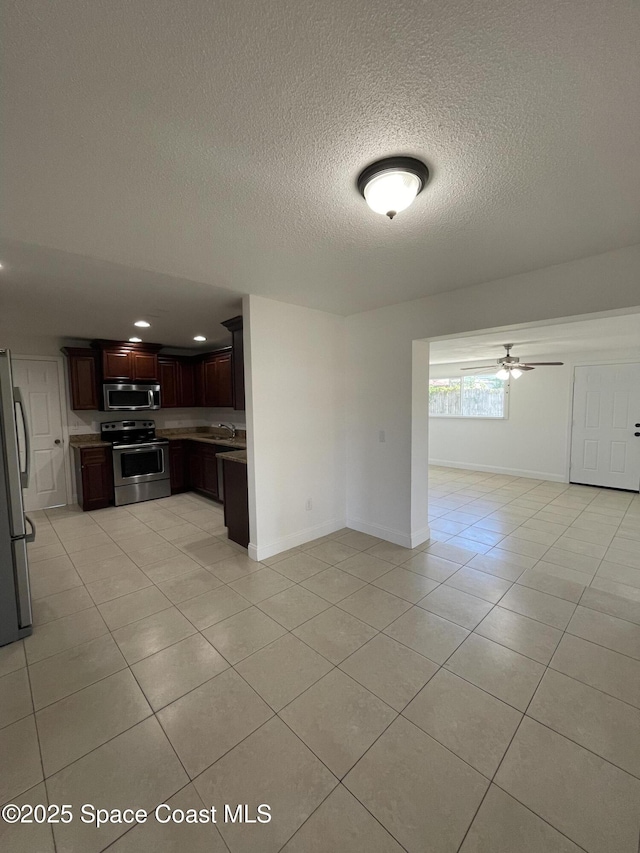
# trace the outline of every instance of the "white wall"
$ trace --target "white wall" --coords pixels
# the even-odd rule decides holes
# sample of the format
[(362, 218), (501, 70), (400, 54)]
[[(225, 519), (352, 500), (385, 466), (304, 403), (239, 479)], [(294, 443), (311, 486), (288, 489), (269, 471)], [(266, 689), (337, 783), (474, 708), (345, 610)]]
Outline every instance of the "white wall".
[[(344, 318), (251, 295), (244, 300), (245, 374), (247, 389), (247, 420), (250, 509), (250, 556), (262, 559), (343, 527), (345, 520)], [(313, 502), (311, 511), (304, 508), (309, 498)]]
[[(567, 432), (570, 419), (573, 366), (573, 358), (563, 355), (564, 367), (537, 368), (510, 382), (508, 406), (508, 418), (504, 420), (434, 417), (429, 420), (429, 460), (431, 464), (448, 465), (520, 476), (559, 481), (565, 481), (567, 473)], [(436, 378), (448, 376), (459, 377), (461, 364), (451, 365), (431, 365), (430, 376)], [(554, 357), (536, 356), (535, 361), (559, 360), (557, 353)], [(474, 363), (468, 362), (464, 367), (471, 367)]]
[[(432, 417), (428, 425), (429, 463), (568, 483), (570, 460), (570, 443), (574, 369), (575, 365), (640, 361), (640, 341), (637, 350), (610, 350), (602, 352), (536, 355), (535, 361), (564, 361), (563, 367), (537, 368), (509, 384), (508, 418), (504, 420)], [(460, 368), (473, 366), (472, 362), (430, 365), (430, 378), (460, 377)]]
[[(378, 533), (384, 538), (412, 547), (428, 538), (426, 471), (412, 475), (412, 459), (425, 461), (428, 436), (413, 408), (413, 373), (421, 372), (424, 380), (424, 358), (414, 357), (412, 341), (518, 324), (530, 324), (556, 318), (570, 318), (576, 315), (637, 307), (640, 302), (640, 245), (480, 285), (347, 317), (347, 524), (354, 528)], [(386, 430), (386, 442), (382, 445), (377, 439), (379, 429)], [(418, 481), (423, 472), (425, 487), (420, 491)], [(504, 299), (506, 291), (513, 295)]]

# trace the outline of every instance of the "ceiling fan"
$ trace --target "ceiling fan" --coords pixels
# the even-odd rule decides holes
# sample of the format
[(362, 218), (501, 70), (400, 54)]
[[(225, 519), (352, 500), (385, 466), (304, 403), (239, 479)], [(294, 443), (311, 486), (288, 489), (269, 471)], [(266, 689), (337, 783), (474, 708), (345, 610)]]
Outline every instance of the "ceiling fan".
[[(518, 357), (511, 356), (510, 352), (514, 345), (512, 344), (503, 344), (507, 355), (497, 360), (498, 369), (495, 377), (506, 380), (512, 377), (516, 379), (520, 377), (524, 371), (532, 370), (540, 366), (562, 366), (564, 362), (533, 362), (521, 363)], [(488, 369), (494, 369), (494, 364), (480, 367), (460, 368), (464, 371), (485, 371)]]

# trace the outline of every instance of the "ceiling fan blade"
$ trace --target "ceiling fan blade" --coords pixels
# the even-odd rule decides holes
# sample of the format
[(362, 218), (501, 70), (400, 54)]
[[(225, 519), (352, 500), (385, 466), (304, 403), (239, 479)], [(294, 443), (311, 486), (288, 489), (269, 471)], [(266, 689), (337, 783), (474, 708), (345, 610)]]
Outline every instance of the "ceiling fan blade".
[[(534, 362), (527, 362), (526, 365), (529, 366), (562, 366), (565, 364), (562, 362), (542, 362), (538, 363)], [(520, 367), (526, 366), (521, 364)]]
[(523, 364), (519, 363), (515, 365), (515, 368), (525, 371), (532, 370), (536, 368), (530, 364)]
[(477, 370), (498, 369), (500, 365), (487, 365), (489, 366), (483, 366), (466, 368), (462, 368), (460, 369), (464, 371)]

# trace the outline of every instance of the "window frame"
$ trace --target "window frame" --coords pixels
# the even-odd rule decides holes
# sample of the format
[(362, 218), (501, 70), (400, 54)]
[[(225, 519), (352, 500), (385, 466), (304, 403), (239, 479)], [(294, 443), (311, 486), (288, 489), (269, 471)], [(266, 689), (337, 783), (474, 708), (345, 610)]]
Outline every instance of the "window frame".
[[(509, 419), (509, 407), (511, 384), (511, 377), (506, 380), (501, 380), (504, 384), (504, 400), (503, 415), (498, 416), (486, 415), (470, 415), (432, 414), (429, 410), (429, 418), (444, 419), (456, 419), (468, 421), (488, 420), (493, 421), (501, 421)], [(460, 389), (460, 401), (462, 405), (462, 381), (466, 376), (458, 377), (450, 375), (443, 377), (429, 377), (429, 388), (432, 381), (436, 381), (456, 379), (460, 378), (461, 382)], [(488, 374), (473, 374), (477, 377), (487, 377), (496, 378), (494, 373)]]

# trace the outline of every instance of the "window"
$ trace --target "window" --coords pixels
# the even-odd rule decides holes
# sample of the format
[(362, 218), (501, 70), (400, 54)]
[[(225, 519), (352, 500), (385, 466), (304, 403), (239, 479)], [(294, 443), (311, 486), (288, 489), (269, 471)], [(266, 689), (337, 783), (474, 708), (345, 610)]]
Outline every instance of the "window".
[(432, 379), (429, 383), (429, 415), (438, 417), (507, 418), (507, 408), (508, 382), (499, 379), (494, 375), (480, 375), (476, 374), (453, 378)]

